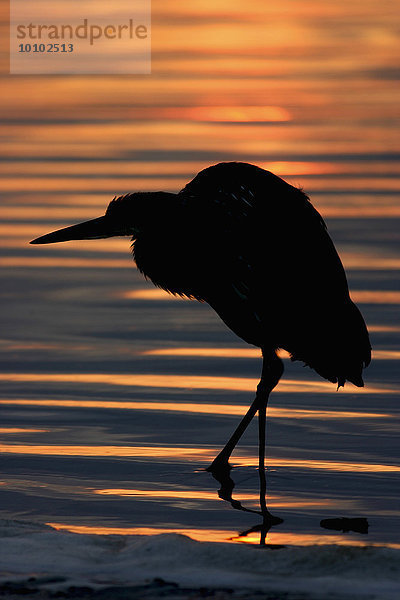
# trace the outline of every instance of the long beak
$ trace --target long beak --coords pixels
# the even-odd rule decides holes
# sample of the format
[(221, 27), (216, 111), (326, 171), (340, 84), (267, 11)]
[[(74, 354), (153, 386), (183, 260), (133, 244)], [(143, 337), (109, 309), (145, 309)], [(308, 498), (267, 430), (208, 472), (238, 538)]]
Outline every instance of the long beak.
[(64, 228), (37, 238), (31, 241), (30, 244), (43, 244), (75, 240), (98, 239), (116, 236), (132, 235), (126, 231), (122, 231), (120, 226), (118, 226), (115, 222), (105, 215), (101, 217), (75, 225)]

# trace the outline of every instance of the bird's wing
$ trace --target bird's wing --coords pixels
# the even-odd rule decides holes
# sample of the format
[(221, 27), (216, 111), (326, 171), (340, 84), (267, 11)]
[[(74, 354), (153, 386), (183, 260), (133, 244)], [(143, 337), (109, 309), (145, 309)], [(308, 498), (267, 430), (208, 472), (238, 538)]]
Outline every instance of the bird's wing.
[[(245, 163), (221, 163), (201, 171), (179, 194), (183, 208), (186, 212), (185, 223), (191, 222), (189, 228), (192, 246), (201, 248), (200, 263), (195, 267), (199, 288), (194, 295), (209, 303), (232, 330), (248, 342), (261, 345), (261, 336), (260, 322), (273, 319), (271, 307), (276, 290), (282, 291), (283, 260), (281, 247), (287, 237), (292, 245), (300, 213), (310, 213), (305, 221), (313, 221), (318, 229), (325, 230), (325, 224), (304, 193), (273, 174), (256, 166)], [(290, 274), (286, 272), (284, 276), (290, 278)], [(198, 237), (194, 244), (193, 235)], [(198, 276), (203, 271), (203, 277)]]
[[(208, 260), (208, 268), (224, 269), (221, 275), (229, 276), (239, 293), (246, 294), (246, 287), (254, 288), (253, 276), (264, 287), (263, 275), (269, 280), (280, 281), (283, 269), (285, 280), (297, 275), (298, 271), (290, 272), (290, 264), (302, 258), (314, 263), (315, 248), (336, 262), (336, 273), (340, 270), (341, 264), (333, 245), (326, 231), (325, 223), (302, 190), (294, 187), (275, 175), (254, 165), (243, 163), (221, 163), (201, 171), (178, 195), (187, 214), (186, 222), (191, 222), (188, 229), (191, 233), (197, 231), (203, 254)], [(346, 285), (343, 272), (341, 286)]]
[[(178, 194), (193, 219), (193, 230), (202, 232), (196, 245), (202, 249), (198, 272), (203, 268), (203, 275), (197, 296), (209, 303), (232, 330), (248, 342), (260, 346), (279, 346), (287, 349), (294, 357), (305, 361), (328, 379), (341, 382), (347, 378), (359, 385), (362, 362), (368, 362), (369, 342), (365, 324), (350, 300), (345, 272), (323, 220), (304, 193), (271, 173), (255, 166), (244, 163), (222, 163), (203, 170)], [(332, 369), (325, 369), (327, 363)]]

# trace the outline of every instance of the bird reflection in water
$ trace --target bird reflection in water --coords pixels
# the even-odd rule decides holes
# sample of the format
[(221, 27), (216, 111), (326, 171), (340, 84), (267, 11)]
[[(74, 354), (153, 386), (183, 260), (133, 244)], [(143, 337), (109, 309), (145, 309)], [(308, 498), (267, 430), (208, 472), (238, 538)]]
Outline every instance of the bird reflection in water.
[(249, 530), (239, 534), (239, 538), (255, 532), (260, 532), (260, 545), (265, 547), (267, 534), (272, 526), (278, 525), (283, 522), (283, 519), (272, 515), (267, 508), (267, 493), (265, 467), (259, 468), (260, 490), (260, 511), (246, 507), (238, 500), (234, 499), (232, 495), (235, 484), (231, 476), (232, 467), (227, 463), (220, 463), (213, 464), (207, 469), (221, 485), (217, 495), (223, 500), (227, 501), (235, 509), (260, 515), (262, 518), (262, 523), (253, 527)]
[(104, 216), (50, 233), (30, 242), (34, 244), (125, 236), (131, 237), (133, 257), (139, 270), (157, 286), (173, 294), (208, 303), (231, 330), (248, 343), (261, 349), (263, 359), (262, 372), (255, 400), (227, 443), (208, 469), (221, 484), (220, 494), (236, 508), (240, 507), (232, 497), (229, 458), (247, 427), (257, 412), (259, 423), (259, 448), (260, 504), (264, 531), (274, 523), (266, 505), (265, 448), (266, 410), (270, 393), (278, 383), (283, 373), (283, 364), (276, 351), (281, 348), (288, 352), (292, 360), (302, 361), (324, 378), (341, 387), (348, 381), (359, 387), (363, 386), (362, 369), (370, 363), (371, 349), (367, 330), (360, 312), (350, 298), (345, 272), (322, 218), (312, 205), (304, 192), (264, 169), (245, 163), (221, 163), (203, 170), (178, 193), (146, 192), (133, 193), (114, 199), (109, 205)]

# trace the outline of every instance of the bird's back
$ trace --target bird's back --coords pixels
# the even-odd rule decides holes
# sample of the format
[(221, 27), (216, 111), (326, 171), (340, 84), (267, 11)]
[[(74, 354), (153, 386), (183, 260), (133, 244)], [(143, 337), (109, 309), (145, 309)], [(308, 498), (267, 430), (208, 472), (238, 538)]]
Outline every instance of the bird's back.
[[(198, 203), (201, 219), (210, 223), (209, 231), (218, 247), (218, 253), (206, 256), (212, 280), (203, 297), (220, 315), (230, 328), (247, 341), (261, 347), (281, 347), (288, 351), (294, 359), (304, 361), (324, 377), (340, 385), (347, 379), (359, 386), (363, 385), (361, 370), (370, 360), (370, 344), (365, 323), (358, 309), (350, 299), (345, 272), (322, 218), (302, 191), (291, 186), (275, 175), (258, 167), (242, 163), (223, 163), (204, 170), (181, 192), (192, 197), (192, 202)], [(213, 250), (213, 245), (205, 233), (204, 242)]]
[(344, 269), (320, 215), (313, 207), (304, 193), (271, 173), (253, 165), (242, 163), (221, 163), (201, 171), (176, 197), (175, 206), (168, 218), (170, 231), (164, 242), (160, 242), (164, 229), (157, 230), (155, 237), (164, 247), (162, 265), (155, 257), (154, 266), (158, 273), (147, 273), (156, 284), (169, 290), (208, 302), (232, 330), (247, 342), (263, 348), (282, 348), (288, 351), (294, 360), (304, 361), (325, 378), (342, 386), (347, 379), (358, 386), (363, 385), (362, 368), (370, 362), (370, 345), (367, 330), (362, 316), (350, 299)]

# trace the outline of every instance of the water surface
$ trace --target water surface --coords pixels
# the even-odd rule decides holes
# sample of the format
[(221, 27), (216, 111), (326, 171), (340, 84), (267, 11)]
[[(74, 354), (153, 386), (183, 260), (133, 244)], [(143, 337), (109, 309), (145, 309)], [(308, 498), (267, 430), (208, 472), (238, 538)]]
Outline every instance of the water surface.
[[(111, 197), (131, 191), (161, 189), (177, 191), (200, 169), (220, 160), (242, 160), (257, 164), (304, 188), (324, 217), (346, 267), (353, 299), (359, 304), (371, 332), (375, 358), (366, 373), (364, 391), (348, 385), (339, 392), (309, 369), (285, 359), (285, 375), (270, 400), (267, 461), (269, 507), (284, 523), (270, 530), (267, 541), (273, 544), (398, 544), (399, 534), (399, 314), (400, 292), (397, 273), (400, 263), (399, 153), (399, 87), (395, 6), (390, 2), (299, 2), (249, 2), (234, 11), (226, 2), (179, 3), (153, 1), (153, 72), (151, 76), (87, 77), (2, 77), (1, 218), (0, 230), (1, 306), (1, 462), (0, 515), (6, 518), (38, 521), (76, 532), (119, 533), (181, 532), (199, 540), (258, 542), (258, 515), (236, 511), (217, 497), (218, 485), (205, 470), (250, 404), (262, 366), (258, 353), (232, 334), (207, 305), (172, 298), (145, 282), (133, 267), (127, 239), (80, 242), (41, 247), (28, 246), (27, 241), (56, 228), (101, 215)], [(257, 508), (257, 431), (252, 425), (232, 457), (235, 495), (246, 507)], [(369, 519), (369, 534), (322, 529), (319, 521), (339, 517)]]

